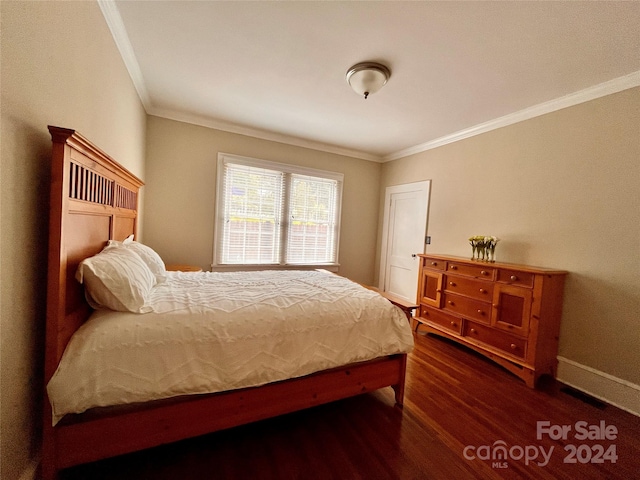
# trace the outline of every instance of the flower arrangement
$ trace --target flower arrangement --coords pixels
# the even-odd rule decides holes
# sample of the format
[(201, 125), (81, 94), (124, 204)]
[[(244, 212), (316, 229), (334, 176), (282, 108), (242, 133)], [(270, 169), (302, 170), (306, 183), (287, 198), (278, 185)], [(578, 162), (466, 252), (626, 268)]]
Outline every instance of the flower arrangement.
[(495, 262), (495, 248), (500, 239), (494, 236), (482, 236), (477, 235), (475, 236), (469, 237), (469, 242), (472, 247), (472, 260), (491, 262)]

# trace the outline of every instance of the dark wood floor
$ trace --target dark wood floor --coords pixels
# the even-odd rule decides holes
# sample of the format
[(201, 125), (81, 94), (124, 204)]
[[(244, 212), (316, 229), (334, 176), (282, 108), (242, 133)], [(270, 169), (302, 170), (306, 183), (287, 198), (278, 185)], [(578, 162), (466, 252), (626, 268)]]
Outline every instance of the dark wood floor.
[[(640, 479), (640, 418), (610, 406), (579, 398), (556, 382), (548, 381), (536, 390), (529, 389), (521, 381), (486, 359), (462, 347), (436, 337), (417, 335), (415, 350), (409, 357), (404, 409), (393, 406), (393, 393), (390, 388), (307, 410), (178, 443), (74, 468), (64, 472), (63, 479), (173, 480), (198, 479), (538, 479)], [(616, 440), (575, 440), (575, 423), (581, 421), (598, 426), (602, 421), (618, 429)], [(567, 440), (536, 439), (537, 421), (548, 421), (552, 425), (571, 425)], [(506, 445), (507, 458), (503, 460), (480, 460), (497, 445)], [(577, 463), (569, 463), (571, 445), (575, 446)], [(535, 450), (538, 456), (529, 460), (519, 454), (528, 452), (532, 458)], [(550, 460), (545, 466), (541, 447)], [(600, 456), (598, 444), (609, 454)], [(610, 456), (615, 448), (617, 459)]]

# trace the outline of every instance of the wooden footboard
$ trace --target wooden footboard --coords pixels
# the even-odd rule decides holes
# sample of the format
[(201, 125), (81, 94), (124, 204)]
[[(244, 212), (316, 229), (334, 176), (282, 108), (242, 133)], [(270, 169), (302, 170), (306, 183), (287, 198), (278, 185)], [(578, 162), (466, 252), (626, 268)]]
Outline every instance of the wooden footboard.
[(92, 411), (86, 414), (65, 417), (56, 427), (51, 428), (55, 451), (43, 469), (44, 479), (54, 478), (59, 470), (72, 466), (181, 440), (280, 415), (391, 386), (396, 390), (396, 401), (401, 404), (407, 355), (401, 354), (321, 372), (296, 379), (268, 384), (263, 386), (216, 394), (191, 396), (154, 402), (150, 405)]

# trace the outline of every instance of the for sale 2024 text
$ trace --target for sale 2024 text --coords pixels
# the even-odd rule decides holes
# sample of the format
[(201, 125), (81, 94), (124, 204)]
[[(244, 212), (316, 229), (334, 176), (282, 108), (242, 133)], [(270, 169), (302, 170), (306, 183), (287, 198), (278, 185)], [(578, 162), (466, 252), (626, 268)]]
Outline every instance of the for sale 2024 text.
[[(573, 439), (580, 441), (590, 440), (593, 441), (612, 441), (617, 439), (618, 431), (617, 427), (613, 425), (607, 425), (605, 421), (601, 420), (598, 424), (590, 424), (585, 421), (579, 421), (572, 425), (553, 425), (548, 421), (537, 421), (536, 436), (537, 440), (542, 440), (545, 435), (554, 440), (568, 440), (571, 434)], [(568, 452), (564, 459), (564, 463), (603, 463), (607, 461), (615, 464), (618, 458), (615, 444), (611, 444), (606, 447), (599, 443), (589, 444), (583, 444), (578, 445), (572, 444), (565, 445), (564, 450)]]

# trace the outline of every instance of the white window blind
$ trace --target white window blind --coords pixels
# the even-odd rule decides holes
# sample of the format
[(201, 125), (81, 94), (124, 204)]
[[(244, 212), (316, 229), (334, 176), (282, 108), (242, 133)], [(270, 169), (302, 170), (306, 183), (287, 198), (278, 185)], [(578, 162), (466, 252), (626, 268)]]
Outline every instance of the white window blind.
[(225, 154), (219, 154), (218, 206), (216, 210), (216, 224), (214, 265), (331, 265), (338, 263), (339, 225), (342, 186), (342, 174), (311, 169)]
[(291, 187), (289, 198), (289, 223), (286, 262), (292, 264), (317, 263), (335, 263), (336, 254), (338, 181), (334, 180), (293, 174), (290, 179)]
[(223, 218), (222, 263), (237, 264), (268, 264), (279, 263), (280, 238), (284, 185), (284, 176), (281, 172), (237, 164), (225, 164), (223, 184), (224, 220)]

